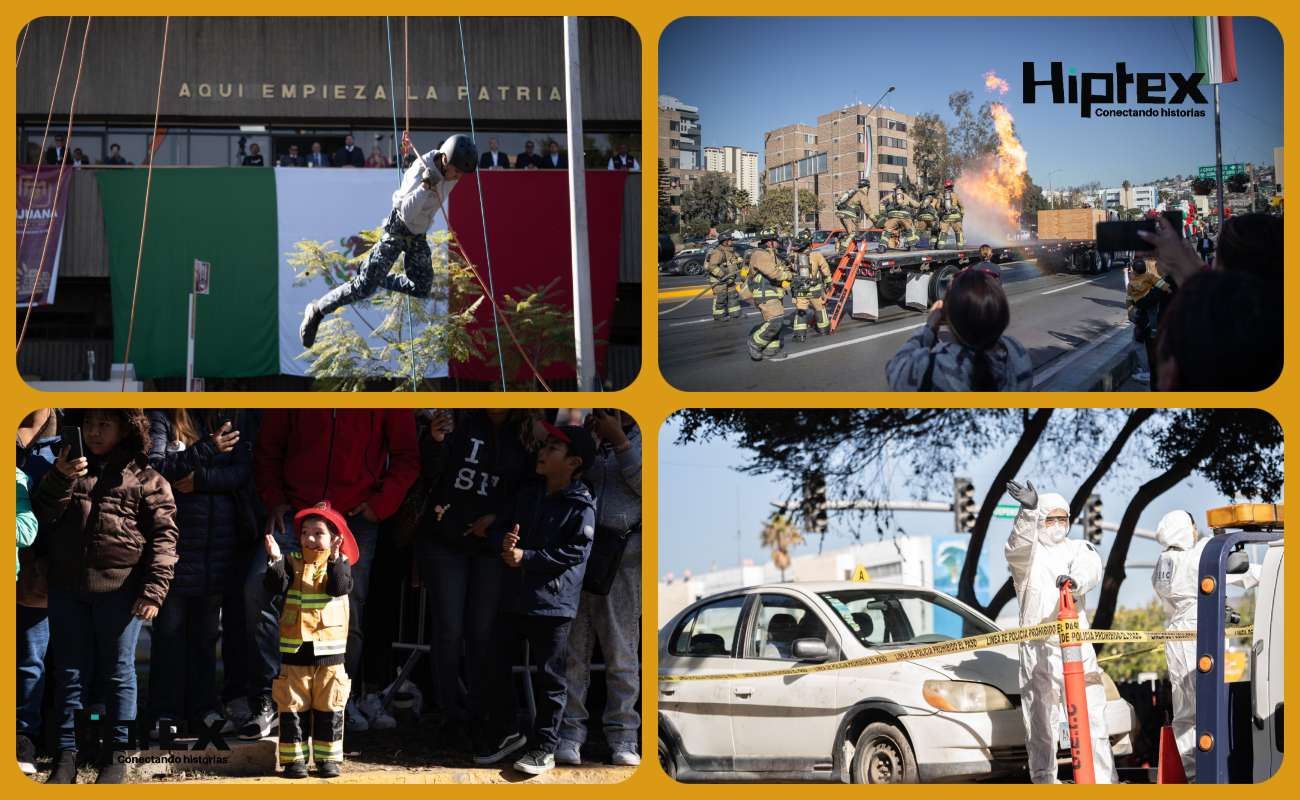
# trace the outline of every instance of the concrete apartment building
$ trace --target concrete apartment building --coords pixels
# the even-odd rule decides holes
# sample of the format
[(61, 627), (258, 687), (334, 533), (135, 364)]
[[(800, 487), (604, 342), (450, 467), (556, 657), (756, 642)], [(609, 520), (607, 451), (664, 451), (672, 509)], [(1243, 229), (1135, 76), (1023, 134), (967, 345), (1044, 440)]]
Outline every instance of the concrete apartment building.
[(658, 105), (658, 156), (663, 162), (669, 174), (669, 193), (673, 215), (672, 230), (676, 231), (680, 223), (679, 197), (691, 183), (705, 173), (698, 135), (699, 127), (698, 108), (685, 105), (675, 98), (661, 94)]
[(1128, 188), (1119, 187), (1102, 189), (1100, 195), (1100, 205), (1104, 208), (1137, 208), (1145, 212), (1153, 210), (1159, 202), (1156, 186), (1132, 186)]
[(704, 169), (708, 171), (729, 173), (735, 186), (748, 192), (751, 205), (756, 206), (759, 201), (758, 154), (752, 151), (748, 151), (732, 146), (719, 147), (707, 147), (703, 148)]
[(820, 215), (805, 214), (803, 223), (824, 229), (835, 226), (834, 199), (840, 193), (854, 187), (866, 171), (863, 127), (868, 127), (874, 139), (874, 164), (871, 169), (872, 191), (871, 213), (878, 213), (880, 197), (906, 176), (913, 184), (918, 180), (912, 157), (910, 131), (916, 117), (886, 108), (874, 109), (864, 104), (856, 104), (819, 116), (816, 128), (803, 124), (787, 126), (765, 133), (764, 167), (767, 188), (787, 188), (794, 185), (817, 194), (823, 203)]

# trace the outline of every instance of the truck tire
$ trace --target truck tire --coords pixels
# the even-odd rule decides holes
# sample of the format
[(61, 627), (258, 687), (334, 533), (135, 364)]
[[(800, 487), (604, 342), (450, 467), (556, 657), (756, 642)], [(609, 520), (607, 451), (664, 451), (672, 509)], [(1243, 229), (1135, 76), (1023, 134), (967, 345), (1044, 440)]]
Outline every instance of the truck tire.
[(660, 767), (670, 779), (676, 780), (676, 765), (669, 745), (660, 735), (658, 738), (658, 750)]
[(944, 298), (949, 283), (960, 270), (955, 264), (946, 264), (933, 271), (929, 286), (929, 301), (930, 305)]
[(879, 296), (884, 303), (895, 304), (904, 297), (906, 289), (906, 275), (901, 273), (897, 275), (883, 275), (878, 283)]
[(910, 743), (899, 728), (894, 725), (882, 722), (876, 722), (868, 725), (859, 738), (851, 765), (850, 777), (853, 784), (914, 784), (919, 782), (917, 765)]

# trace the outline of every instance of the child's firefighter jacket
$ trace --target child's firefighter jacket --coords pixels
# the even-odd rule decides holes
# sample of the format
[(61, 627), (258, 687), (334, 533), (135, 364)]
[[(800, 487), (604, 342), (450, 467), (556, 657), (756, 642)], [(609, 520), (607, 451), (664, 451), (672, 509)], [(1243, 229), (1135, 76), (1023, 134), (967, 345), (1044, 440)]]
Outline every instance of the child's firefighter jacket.
[[(304, 561), (302, 552), (293, 552), (285, 556), (283, 560), (288, 587), (284, 608), (280, 621), (280, 653), (296, 653), (305, 642), (312, 642), (315, 657), (344, 654), (347, 646), (349, 606), (346, 589), (337, 596), (331, 596), (330, 588), (336, 593), (344, 587), (337, 586), (342, 559), (332, 565), (325, 560), (314, 563)], [(335, 585), (330, 585), (331, 573), (335, 576)], [(278, 566), (273, 564), (268, 572)]]

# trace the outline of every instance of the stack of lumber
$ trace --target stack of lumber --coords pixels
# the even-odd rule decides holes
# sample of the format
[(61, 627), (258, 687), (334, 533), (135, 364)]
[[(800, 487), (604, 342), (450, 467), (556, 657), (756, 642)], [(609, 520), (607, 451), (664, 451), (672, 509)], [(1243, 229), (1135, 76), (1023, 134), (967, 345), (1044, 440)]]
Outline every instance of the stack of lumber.
[(1040, 240), (1069, 239), (1096, 239), (1095, 226), (1097, 222), (1104, 222), (1110, 220), (1110, 212), (1102, 209), (1061, 209), (1059, 210), (1041, 210), (1038, 214), (1038, 236)]

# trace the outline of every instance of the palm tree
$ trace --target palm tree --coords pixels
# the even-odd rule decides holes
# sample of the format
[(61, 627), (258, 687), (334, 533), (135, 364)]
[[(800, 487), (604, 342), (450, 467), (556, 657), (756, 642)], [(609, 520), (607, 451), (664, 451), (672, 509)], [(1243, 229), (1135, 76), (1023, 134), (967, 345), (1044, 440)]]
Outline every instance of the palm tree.
[(783, 515), (776, 514), (765, 524), (760, 536), (760, 540), (763, 547), (771, 547), (773, 563), (781, 570), (781, 581), (785, 583), (785, 570), (791, 565), (791, 558), (789, 548), (803, 543), (804, 539), (799, 531), (789, 518)]
[(1124, 180), (1122, 183), (1122, 188), (1127, 189), (1131, 188), (1132, 184), (1129, 180)]
[(745, 215), (751, 204), (751, 199), (748, 190), (744, 189), (737, 189), (733, 195), (733, 202), (739, 222), (743, 224), (745, 220)]

